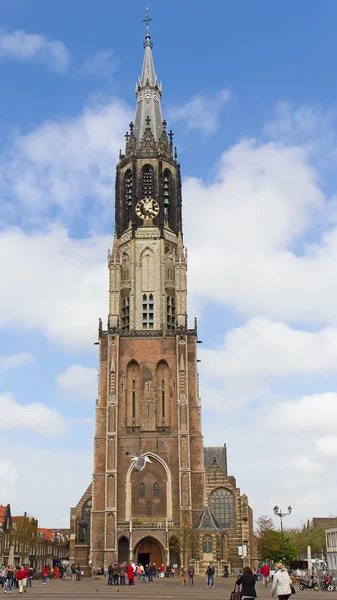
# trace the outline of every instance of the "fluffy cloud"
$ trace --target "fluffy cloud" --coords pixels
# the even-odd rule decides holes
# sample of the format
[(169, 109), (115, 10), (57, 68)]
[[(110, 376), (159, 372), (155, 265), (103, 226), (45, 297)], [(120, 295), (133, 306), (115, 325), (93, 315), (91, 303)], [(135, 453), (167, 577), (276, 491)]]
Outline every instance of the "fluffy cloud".
[(172, 107), (168, 112), (169, 119), (173, 121), (181, 121), (186, 131), (196, 131), (204, 135), (208, 135), (214, 133), (219, 123), (220, 115), (224, 107), (230, 98), (230, 92), (227, 88), (211, 96), (206, 96), (201, 93), (194, 96), (181, 106)]
[(311, 166), (305, 151), (298, 147), (288, 147), (278, 144), (260, 144), (251, 141), (239, 143), (223, 155), (219, 168), (218, 179), (208, 186), (196, 178), (185, 181), (185, 236), (189, 249), (189, 283), (191, 292), (199, 297), (233, 309), (240, 314), (264, 316), (297, 323), (336, 323), (337, 275), (334, 267), (337, 256), (337, 228), (329, 226), (314, 242), (306, 242), (305, 237), (327, 207), (327, 202), (317, 184), (317, 174)]
[[(72, 347), (84, 346), (89, 349), (97, 338), (98, 316), (106, 317), (108, 298), (107, 290), (108, 274), (106, 263), (107, 247), (112, 244), (110, 238), (99, 237), (78, 240), (70, 238), (66, 229), (56, 226), (48, 231), (35, 234), (26, 234), (18, 229), (11, 229), (0, 233), (0, 254), (8, 259), (0, 262), (0, 277), (5, 294), (0, 294), (0, 328), (15, 330), (20, 327), (27, 331), (34, 330), (41, 331), (50, 339)], [(20, 288), (25, 293), (18, 293), (18, 283)]]
[(13, 429), (27, 429), (48, 438), (58, 438), (65, 434), (67, 426), (65, 421), (61, 414), (55, 410), (48, 407), (43, 404), (38, 402), (25, 405), (19, 404), (11, 393), (4, 393), (0, 395), (0, 415), (11, 415), (13, 418), (5, 418), (0, 420), (0, 429), (7, 431)]
[(57, 376), (56, 380), (59, 387), (71, 396), (79, 398), (88, 399), (93, 401), (97, 395), (97, 376), (98, 374), (96, 369), (91, 368), (80, 365), (72, 365), (65, 371)]
[(18, 30), (11, 32), (4, 32), (0, 34), (0, 59), (9, 59), (21, 61), (37, 61), (45, 63), (47, 67), (54, 71), (61, 73), (65, 71), (68, 67), (70, 62), (70, 54), (63, 42), (56, 40), (49, 40), (46, 36), (39, 34), (30, 34), (22, 30)]
[(337, 457), (337, 436), (326, 436), (316, 439), (315, 446), (318, 455), (324, 458), (333, 458)]
[(30, 354), (26, 353), (21, 353), (8, 356), (0, 355), (0, 371), (5, 371), (10, 369), (19, 367), (24, 366), (29, 366), (35, 363), (34, 358)]
[(301, 431), (311, 432), (335, 432), (337, 425), (337, 393), (333, 392), (325, 392), (327, 393), (307, 395), (292, 401), (288, 400), (273, 407), (269, 412), (266, 424), (273, 429), (303, 432)]
[(321, 465), (306, 455), (304, 454), (297, 457), (290, 461), (287, 465), (288, 467), (297, 469), (302, 472), (302, 471), (309, 472), (316, 472), (322, 470), (322, 465)]
[(129, 122), (131, 114), (125, 105), (116, 100), (103, 103), (93, 103), (85, 108), (82, 114), (75, 118), (46, 122), (29, 133), (16, 136), (7, 155), (2, 157), (2, 164), (0, 181), (2, 201), (5, 205), (10, 197), (21, 210), (25, 210), (27, 217), (38, 219), (52, 213), (84, 219), (87, 226), (96, 209), (99, 213), (99, 227), (109, 219), (113, 223), (114, 173), (119, 150), (122, 146), (125, 124)]
[(16, 499), (16, 486), (18, 482), (19, 478), (19, 474), (18, 470), (16, 466), (12, 460), (4, 460), (0, 462), (0, 496), (3, 500), (2, 499), (3, 504), (9, 503), (9, 498)]
[[(92, 458), (91, 453), (72, 449), (71, 451), (59, 450), (29, 446), (14, 445), (2, 446), (2, 452), (12, 459), (0, 462), (0, 497), (11, 504), (12, 514), (21, 514), (25, 511), (38, 518), (40, 527), (69, 527), (69, 509), (76, 504), (90, 483), (92, 468)], [(39, 475), (34, 478), (34, 485), (32, 485), (32, 470)], [(60, 481), (62, 481), (62, 494), (60, 494)]]
[(87, 76), (87, 75), (105, 78), (110, 76), (117, 70), (119, 63), (118, 59), (114, 54), (112, 50), (108, 50), (104, 51), (101, 51), (86, 60), (80, 72), (80, 75)]
[(244, 377), (264, 378), (297, 374), (313, 374), (336, 371), (337, 357), (337, 327), (328, 327), (316, 332), (311, 332), (293, 328), (279, 321), (274, 322), (262, 317), (255, 317), (246, 322), (243, 326), (232, 329), (226, 334), (223, 346), (217, 349), (200, 349), (199, 353), (203, 363), (202, 367), (207, 377), (212, 377), (224, 379), (237, 376)]

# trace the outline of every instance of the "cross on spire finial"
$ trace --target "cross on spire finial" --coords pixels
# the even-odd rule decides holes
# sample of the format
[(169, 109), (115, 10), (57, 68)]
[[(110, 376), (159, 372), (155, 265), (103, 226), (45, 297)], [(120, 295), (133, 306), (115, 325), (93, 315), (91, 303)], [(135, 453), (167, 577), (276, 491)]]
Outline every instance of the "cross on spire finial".
[(145, 48), (148, 44), (152, 49), (151, 35), (150, 37), (149, 26), (149, 21), (150, 23), (153, 19), (149, 16), (149, 9), (147, 5), (146, 7), (146, 15), (144, 19), (143, 20), (146, 24), (146, 37), (145, 35), (146, 42), (144, 42), (144, 46)]
[(151, 120), (149, 116), (147, 116), (145, 120), (147, 127), (151, 126), (150, 125)]

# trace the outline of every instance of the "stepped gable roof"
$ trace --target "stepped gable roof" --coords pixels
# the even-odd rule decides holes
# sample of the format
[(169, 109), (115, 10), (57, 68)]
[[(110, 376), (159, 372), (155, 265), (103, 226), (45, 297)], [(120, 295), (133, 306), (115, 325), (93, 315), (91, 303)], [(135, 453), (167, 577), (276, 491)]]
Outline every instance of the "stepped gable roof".
[(223, 531), (224, 529), (220, 524), (208, 506), (205, 506), (202, 512), (194, 529), (199, 530), (218, 530)]

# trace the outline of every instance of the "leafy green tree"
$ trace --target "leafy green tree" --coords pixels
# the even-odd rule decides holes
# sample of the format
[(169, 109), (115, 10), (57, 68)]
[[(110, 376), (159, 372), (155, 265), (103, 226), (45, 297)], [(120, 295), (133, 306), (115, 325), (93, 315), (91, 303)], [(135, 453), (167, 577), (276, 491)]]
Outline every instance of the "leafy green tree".
[[(266, 561), (275, 562), (282, 559), (282, 539), (281, 532), (274, 529), (274, 525), (272, 519), (265, 515), (262, 515), (257, 521), (257, 528), (256, 532), (258, 555), (260, 561)], [(284, 557), (287, 563), (297, 557), (297, 551), (292, 541), (288, 535), (284, 533)]]

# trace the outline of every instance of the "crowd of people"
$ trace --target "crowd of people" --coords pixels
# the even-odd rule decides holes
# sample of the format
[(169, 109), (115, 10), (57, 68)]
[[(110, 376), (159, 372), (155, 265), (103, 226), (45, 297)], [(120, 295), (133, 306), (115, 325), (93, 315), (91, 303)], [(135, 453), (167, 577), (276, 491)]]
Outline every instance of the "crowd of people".
[[(157, 577), (174, 577), (175, 571), (173, 565), (157, 567), (155, 563), (150, 563), (145, 565), (141, 564), (135, 564), (133, 561), (128, 562), (115, 563), (110, 563), (107, 570), (108, 580), (107, 585), (124, 585), (127, 583), (134, 586), (135, 582), (142, 583), (147, 582), (151, 583)], [(103, 568), (96, 574), (106, 574)]]
[(19, 589), (19, 593), (25, 593), (27, 589), (32, 587), (33, 569), (27, 565), (16, 566), (16, 568), (11, 565), (6, 566), (2, 565), (0, 572), (0, 584), (3, 589), (4, 593), (11, 593), (13, 589)]
[[(19, 589), (19, 593), (25, 593), (27, 589), (32, 588), (32, 582), (35, 576), (34, 569), (30, 566), (25, 564), (23, 565), (14, 567), (11, 565), (6, 566), (3, 564), (0, 570), (0, 587), (3, 588), (4, 593), (11, 593), (13, 589)], [(62, 565), (53, 567), (51, 570), (46, 564), (43, 568), (41, 575), (42, 580), (42, 584), (46, 584), (49, 578), (60, 579), (64, 578), (65, 571)]]

